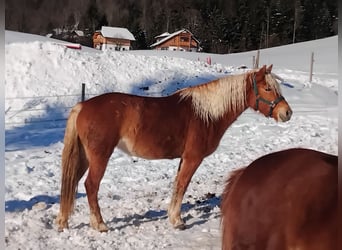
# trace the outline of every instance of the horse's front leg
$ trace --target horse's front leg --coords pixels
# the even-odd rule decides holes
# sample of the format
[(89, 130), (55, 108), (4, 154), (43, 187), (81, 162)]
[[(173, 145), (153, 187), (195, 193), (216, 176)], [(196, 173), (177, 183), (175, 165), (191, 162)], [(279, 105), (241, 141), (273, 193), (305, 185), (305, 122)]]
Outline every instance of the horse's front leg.
[(174, 228), (182, 230), (186, 228), (185, 224), (181, 217), (181, 207), (183, 198), (189, 184), (193, 175), (199, 166), (203, 158), (199, 159), (190, 159), (182, 158), (180, 163), (176, 177), (174, 182), (173, 191), (171, 202), (169, 206), (168, 212), (168, 216), (170, 221)]

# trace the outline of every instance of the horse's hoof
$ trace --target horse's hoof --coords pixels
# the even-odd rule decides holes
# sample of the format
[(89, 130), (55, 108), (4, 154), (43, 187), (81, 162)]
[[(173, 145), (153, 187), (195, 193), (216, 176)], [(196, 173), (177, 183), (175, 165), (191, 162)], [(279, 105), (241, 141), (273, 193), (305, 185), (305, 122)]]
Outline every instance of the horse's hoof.
[(184, 221), (182, 219), (178, 219), (173, 225), (174, 228), (178, 230), (182, 230), (186, 229), (186, 225)]
[(108, 231), (108, 227), (103, 223), (100, 223), (99, 228), (98, 226), (98, 231), (101, 232), (107, 232)]
[(55, 221), (55, 222), (58, 226), (58, 232), (63, 232), (64, 228), (68, 229), (68, 224), (67, 220), (63, 219), (62, 216), (58, 215)]
[(93, 214), (91, 214), (90, 217), (90, 226), (94, 229), (100, 232), (107, 232), (108, 230), (108, 228), (101, 218), (101, 222), (98, 222), (95, 215)]
[(186, 229), (186, 225), (183, 223), (181, 224), (175, 225), (174, 228), (178, 230), (185, 230)]
[(91, 227), (96, 230), (100, 232), (107, 232), (108, 230), (108, 228), (105, 223), (101, 222), (102, 223), (91, 223)]

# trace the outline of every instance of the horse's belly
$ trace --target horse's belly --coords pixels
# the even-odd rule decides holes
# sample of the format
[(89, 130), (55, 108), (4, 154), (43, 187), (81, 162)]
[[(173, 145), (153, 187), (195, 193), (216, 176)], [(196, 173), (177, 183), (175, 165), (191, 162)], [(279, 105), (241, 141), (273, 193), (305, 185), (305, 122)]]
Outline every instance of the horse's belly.
[(157, 145), (145, 143), (136, 143), (132, 140), (128, 138), (121, 138), (117, 146), (117, 148), (118, 148), (127, 154), (133, 156), (135, 156), (147, 159), (171, 159), (180, 157), (178, 150), (173, 150), (167, 149), (161, 145)]
[(118, 142), (117, 148), (118, 148), (127, 154), (133, 156), (139, 156), (134, 152), (133, 147), (133, 141), (132, 143), (129, 139), (123, 138)]

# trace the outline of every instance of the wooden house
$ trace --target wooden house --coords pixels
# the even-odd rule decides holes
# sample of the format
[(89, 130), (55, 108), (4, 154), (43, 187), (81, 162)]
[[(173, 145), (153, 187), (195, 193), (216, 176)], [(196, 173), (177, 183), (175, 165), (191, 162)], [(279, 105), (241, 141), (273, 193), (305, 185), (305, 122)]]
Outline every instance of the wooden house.
[(182, 29), (171, 34), (167, 33), (167, 32), (155, 37), (156, 41), (155, 43), (150, 46), (152, 49), (159, 50), (163, 50), (184, 51), (199, 51), (201, 50), (200, 45), (200, 43), (189, 30), (185, 29)]
[(126, 50), (130, 50), (131, 46), (131, 41), (135, 41), (135, 39), (132, 33), (130, 32), (125, 28), (114, 27), (102, 26), (101, 30), (100, 31), (96, 31), (93, 35), (93, 47), (99, 49), (104, 50), (108, 49), (113, 50), (122, 51)]

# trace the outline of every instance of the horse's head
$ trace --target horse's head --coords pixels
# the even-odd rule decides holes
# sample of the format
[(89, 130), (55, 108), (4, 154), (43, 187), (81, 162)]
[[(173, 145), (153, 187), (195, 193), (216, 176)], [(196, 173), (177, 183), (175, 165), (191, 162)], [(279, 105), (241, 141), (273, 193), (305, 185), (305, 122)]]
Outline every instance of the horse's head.
[(285, 99), (281, 94), (280, 87), (273, 73), (271, 73), (273, 64), (266, 68), (266, 64), (263, 67), (257, 70), (250, 73), (251, 74), (249, 78), (252, 82), (252, 90), (247, 98), (248, 98), (248, 105), (252, 108), (262, 113), (267, 117), (273, 117), (276, 121), (280, 121), (284, 122), (290, 120), (292, 113), (292, 111), (289, 105)]

